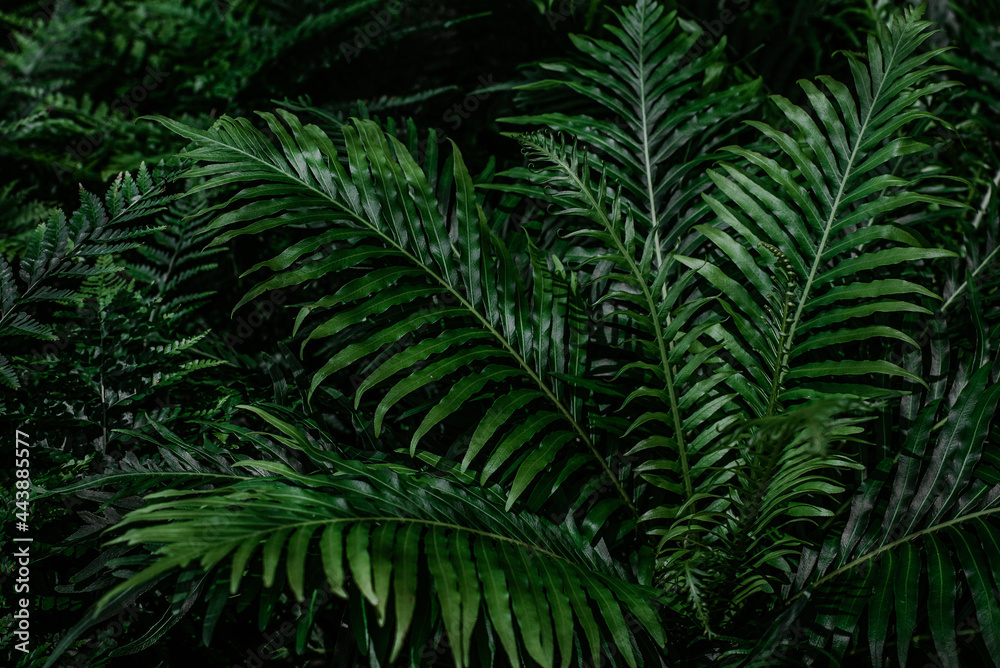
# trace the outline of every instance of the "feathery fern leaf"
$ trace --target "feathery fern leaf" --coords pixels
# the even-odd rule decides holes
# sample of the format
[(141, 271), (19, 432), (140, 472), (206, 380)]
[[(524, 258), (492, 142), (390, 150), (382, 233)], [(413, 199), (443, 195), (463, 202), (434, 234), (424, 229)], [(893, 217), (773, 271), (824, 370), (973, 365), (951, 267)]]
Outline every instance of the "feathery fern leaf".
[[(230, 592), (236, 593), (252, 558), (260, 551), (264, 587), (274, 586), (280, 564), (296, 600), (304, 601), (306, 591), (322, 584), (309, 574), (320, 572), (333, 592), (347, 599), (347, 575), (362, 596), (374, 607), (379, 628), (394, 617), (396, 626), (390, 662), (400, 654), (413, 619), (419, 580), (427, 578), (434, 588), (456, 666), (472, 665), (470, 641), (480, 615), (487, 616), (512, 665), (519, 666), (522, 651), (541, 666), (566, 666), (600, 662), (602, 650), (598, 638), (610, 633), (628, 666), (638, 666), (628, 635), (644, 631), (662, 648), (665, 639), (655, 606), (656, 590), (623, 580), (621, 568), (566, 526), (559, 526), (504, 511), (504, 496), (495, 489), (470, 489), (396, 465), (382, 465), (346, 460), (313, 444), (304, 432), (261, 409), (250, 408), (279, 431), (270, 438), (307, 455), (324, 473), (301, 474), (274, 460), (242, 460), (234, 466), (272, 473), (204, 491), (171, 489), (146, 496), (154, 502), (132, 512), (116, 528), (142, 523), (110, 542), (157, 545), (157, 561), (104, 595), (103, 602), (174, 567), (196, 562), (206, 571), (228, 562)], [(574, 644), (575, 633), (587, 639), (586, 644)]]
[(198, 308), (215, 291), (184, 292), (191, 289), (189, 281), (218, 267), (208, 259), (226, 250), (222, 248), (203, 248), (210, 240), (211, 233), (205, 229), (206, 218), (197, 214), (197, 208), (205, 203), (192, 199), (177, 199), (163, 215), (164, 229), (155, 232), (151, 240), (138, 249), (149, 264), (130, 263), (126, 270), (132, 276), (144, 283), (155, 285), (160, 310), (177, 318), (182, 317)]
[[(55, 336), (50, 326), (39, 321), (24, 308), (26, 304), (44, 302), (68, 303), (80, 297), (73, 290), (52, 288), (46, 284), (57, 277), (87, 277), (111, 271), (118, 271), (118, 267), (99, 267), (88, 264), (84, 258), (118, 252), (137, 247), (140, 242), (133, 240), (156, 230), (155, 226), (124, 226), (128, 223), (161, 210), (169, 198), (160, 194), (167, 177), (163, 164), (152, 175), (143, 165), (134, 177), (128, 173), (120, 174), (109, 190), (103, 202), (93, 194), (81, 190), (81, 207), (67, 220), (62, 210), (54, 212), (34, 230), (25, 253), (21, 258), (18, 275), (25, 284), (23, 289), (18, 287), (12, 268), (4, 258), (0, 258), (0, 336), (22, 336), (51, 341)], [(0, 381), (17, 388), (17, 381), (5, 373), (0, 375)]]
[[(792, 134), (755, 121), (749, 122), (780, 149), (774, 157), (739, 147), (728, 148), (752, 168), (724, 164), (726, 176), (711, 170), (710, 177), (732, 204), (725, 205), (713, 195), (703, 195), (721, 222), (732, 231), (703, 225), (696, 228), (708, 237), (738, 273), (727, 273), (723, 262), (676, 256), (727, 296), (720, 297), (735, 326), (715, 328), (708, 333), (724, 344), (749, 382), (737, 388), (753, 416), (773, 416), (786, 403), (829, 396), (871, 398), (886, 395), (886, 388), (868, 382), (833, 383), (872, 374), (922, 380), (894, 363), (873, 359), (828, 359), (823, 351), (873, 339), (896, 339), (915, 346), (913, 339), (895, 327), (871, 323), (873, 315), (910, 312), (931, 313), (914, 298), (937, 296), (923, 285), (897, 278), (876, 278), (877, 272), (901, 263), (955, 256), (949, 251), (924, 247), (918, 236), (886, 218), (913, 203), (959, 206), (951, 200), (908, 190), (913, 181), (880, 171), (886, 160), (927, 147), (895, 134), (910, 121), (929, 115), (913, 106), (923, 96), (952, 87), (956, 82), (928, 82), (929, 75), (949, 68), (943, 65), (922, 66), (942, 51), (915, 52), (929, 34), (918, 10), (907, 10), (905, 17), (895, 17), (868, 40), (868, 65), (848, 53), (859, 103), (844, 85), (828, 77), (820, 77), (829, 94), (809, 82), (800, 82), (815, 112), (815, 117), (780, 96), (771, 97), (789, 123)], [(761, 260), (753, 260), (744, 247), (777, 247), (790, 275), (782, 296), (760, 269)], [(872, 197), (889, 187), (891, 195)]]
[[(309, 317), (333, 308), (333, 315), (313, 327), (302, 344), (333, 337), (336, 351), (313, 378), (312, 392), (329, 376), (378, 353), (378, 364), (356, 388), (355, 407), (375, 385), (392, 384), (374, 409), (373, 430), (378, 437), (392, 408), (405, 399), (447, 379), (452, 389), (433, 405), (410, 439), (411, 454), (422, 437), (441, 420), (475, 404), (480, 414), (462, 466), (466, 468), (491, 440), (496, 444), (480, 470), (483, 483), (505, 466), (504, 475), (518, 475), (521, 483), (529, 482), (538, 458), (523, 459), (526, 445), (542, 437), (549, 462), (569, 443), (591, 455), (598, 468), (617, 488), (623, 504), (632, 508), (632, 501), (610, 469), (581, 403), (562, 376), (581, 367), (585, 356), (582, 310), (574, 280), (558, 263), (535, 252), (530, 259), (537, 292), (534, 300), (525, 295), (519, 271), (503, 241), (490, 229), (460, 153), (454, 148), (451, 181), (454, 185), (454, 206), (445, 205), (434, 194), (427, 175), (401, 143), (368, 120), (343, 126), (349, 170), (345, 170), (331, 140), (315, 126), (303, 126), (293, 114), (277, 110), (285, 124), (269, 113), (261, 114), (281, 144), (276, 148), (246, 120), (223, 118), (207, 133), (161, 118), (157, 120), (194, 143), (186, 157), (209, 164), (192, 169), (187, 175), (210, 177), (192, 193), (232, 184), (246, 186), (223, 205), (236, 207), (213, 218), (210, 228), (221, 231), (212, 244), (278, 227), (326, 225), (298, 241), (281, 254), (254, 266), (247, 273), (266, 268), (275, 274), (252, 288), (236, 307), (267, 291), (329, 276), (355, 276), (335, 292), (301, 309), (294, 324), (297, 332)], [(502, 433), (520, 414), (529, 416)], [(405, 337), (417, 340), (407, 347), (398, 344)], [(417, 363), (422, 369), (398, 378)], [(377, 323), (378, 329), (364, 329), (367, 322)], [(491, 400), (487, 411), (481, 398)]]
[[(607, 26), (616, 39), (612, 42), (585, 36), (570, 35), (575, 46), (586, 58), (586, 64), (543, 63), (541, 67), (562, 76), (521, 86), (526, 91), (565, 86), (593, 102), (605, 117), (576, 114), (551, 113), (501, 118), (501, 122), (545, 126), (573, 137), (588, 146), (594, 165), (622, 187), (624, 199), (630, 203), (639, 230), (654, 230), (655, 267), (662, 266), (664, 249), (672, 248), (690, 228), (692, 200), (709, 184), (698, 168), (716, 155), (712, 153), (735, 133), (738, 118), (752, 110), (760, 79), (712, 92), (702, 90), (722, 77), (725, 37), (703, 55), (692, 58), (687, 55), (702, 35), (701, 29), (686, 23), (679, 31), (676, 11), (668, 12), (655, 0), (641, 0), (633, 6), (623, 6), (617, 25)], [(504, 173), (542, 186), (544, 175), (517, 167)]]

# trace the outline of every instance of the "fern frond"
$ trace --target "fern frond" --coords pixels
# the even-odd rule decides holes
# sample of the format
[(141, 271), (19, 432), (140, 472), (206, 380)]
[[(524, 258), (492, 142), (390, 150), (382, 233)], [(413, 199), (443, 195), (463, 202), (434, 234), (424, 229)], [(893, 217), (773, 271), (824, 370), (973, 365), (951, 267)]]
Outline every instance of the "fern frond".
[[(313, 377), (311, 393), (333, 374), (380, 351), (379, 363), (355, 389), (355, 407), (375, 385), (390, 385), (372, 414), (375, 436), (379, 435), (391, 410), (403, 400), (446, 379), (453, 389), (432, 406), (410, 440), (411, 454), (429, 429), (461, 408), (476, 406), (479, 416), (463, 465), (467, 467), (489, 441), (496, 443), (482, 469), (483, 483), (503, 466), (505, 475), (514, 475), (519, 466), (511, 467), (528, 445), (556, 430), (563, 435), (546, 442), (551, 456), (571, 444), (584, 450), (616, 487), (626, 507), (633, 503), (599, 450), (582, 405), (559, 375), (582, 365), (584, 350), (569, 351), (564, 333), (585, 328), (574, 280), (555, 262), (536, 254), (531, 260), (536, 282), (557, 281), (564, 286), (554, 297), (539, 287), (534, 301), (525, 294), (518, 269), (504, 242), (489, 227), (460, 152), (454, 147), (452, 173), (439, 181), (454, 192), (454, 205), (446, 205), (434, 194), (428, 177), (403, 144), (368, 120), (342, 127), (348, 162), (346, 170), (331, 140), (315, 126), (301, 124), (294, 115), (278, 109), (284, 124), (271, 114), (261, 114), (280, 142), (277, 148), (246, 120), (223, 117), (210, 132), (201, 132), (167, 119), (156, 119), (194, 143), (187, 157), (209, 164), (191, 170), (187, 175), (210, 177), (194, 192), (236, 183), (247, 185), (224, 205), (232, 209), (213, 218), (210, 228), (220, 232), (212, 243), (216, 246), (237, 236), (320, 221), (334, 224), (291, 245), (286, 251), (251, 268), (247, 273), (267, 268), (275, 275), (255, 285), (239, 302), (236, 308), (268, 290), (296, 285), (325, 276), (355, 275), (335, 292), (301, 309), (294, 324), (296, 333), (311, 316), (334, 308), (334, 314), (311, 328), (303, 343), (333, 338), (336, 352)], [(424, 368), (403, 378), (398, 377), (419, 362)], [(378, 323), (378, 330), (363, 334), (366, 321)], [(515, 415), (531, 415), (514, 428)], [(405, 347), (398, 344), (404, 337), (417, 340)], [(487, 398), (494, 408), (488, 410), (480, 399)]]
[[(883, 665), (890, 620), (895, 618), (895, 644), (899, 665), (905, 664), (917, 623), (926, 609), (927, 623), (942, 665), (959, 666), (955, 639), (959, 581), (971, 595), (973, 607), (989, 655), (997, 662), (1000, 639), (996, 632), (999, 611), (993, 595), (1000, 581), (996, 572), (987, 565), (1000, 540), (996, 522), (1000, 487), (978, 480), (977, 467), (1000, 400), (1000, 383), (991, 380), (995, 359), (971, 371), (966, 379), (958, 378), (952, 389), (954, 402), (950, 407), (935, 399), (928, 399), (908, 431), (899, 458), (885, 459), (854, 496), (846, 526), (824, 544), (822, 557), (817, 561), (815, 553), (804, 555), (790, 590), (788, 615), (810, 619), (808, 600), (821, 601), (843, 586), (855, 589), (857, 599), (850, 610), (809, 641), (821, 650), (833, 638), (833, 649), (842, 654), (854, 634), (862, 632), (859, 643), (866, 641), (874, 665)], [(860, 628), (861, 614), (867, 612), (868, 630)], [(934, 424), (944, 409), (946, 419)]]
[(671, 333), (676, 333), (677, 323), (670, 326), (671, 332), (664, 326), (662, 314), (675, 309), (680, 290), (672, 290), (661, 300), (659, 287), (664, 287), (665, 273), (662, 267), (654, 274), (652, 266), (655, 230), (648, 232), (644, 241), (636, 232), (634, 218), (620, 194), (611, 195), (603, 172), (597, 185), (593, 184), (586, 156), (579, 156), (575, 146), (570, 150), (560, 141), (541, 133), (517, 137), (530, 156), (551, 163), (556, 168), (546, 176), (551, 198), (559, 204), (561, 215), (579, 214), (592, 221), (594, 226), (571, 232), (569, 237), (593, 237), (607, 248), (606, 253), (586, 259), (587, 263), (604, 261), (612, 264), (618, 271), (600, 276), (602, 280), (615, 280), (623, 287), (609, 290), (601, 301), (613, 300), (621, 305), (613, 313), (636, 321), (648, 338), (643, 347), (649, 360), (643, 368), (654, 373), (661, 387), (651, 390), (644, 386), (626, 398), (624, 404), (649, 393), (663, 400), (670, 413), (642, 415), (630, 425), (625, 434), (652, 420), (663, 423), (671, 432), (670, 443), (678, 454), (684, 493), (689, 499), (694, 492), (681, 413), (681, 399), (678, 395), (675, 362), (687, 350), (674, 350)]
[[(697, 26), (678, 29), (677, 11), (669, 11), (653, 0), (642, 0), (615, 13), (617, 24), (607, 26), (615, 41), (570, 35), (583, 59), (582, 63), (543, 63), (542, 68), (556, 74), (558, 78), (537, 81), (520, 87), (529, 105), (533, 99), (529, 92), (563, 85), (593, 103), (597, 117), (582, 113), (572, 114), (550, 113), (501, 118), (501, 122), (542, 126), (568, 134), (588, 147), (594, 165), (622, 187), (623, 198), (629, 202), (638, 228), (645, 233), (653, 229), (656, 266), (662, 266), (664, 249), (671, 249), (690, 228), (692, 201), (708, 185), (699, 168), (738, 128), (737, 119), (754, 108), (760, 79), (712, 91), (712, 82), (723, 78), (725, 38), (701, 56), (689, 57), (703, 32)], [(542, 186), (544, 177), (519, 168), (504, 173)]]
[(620, 567), (570, 529), (504, 511), (505, 498), (498, 490), (469, 488), (396, 465), (383, 465), (346, 460), (315, 443), (298, 428), (261, 409), (250, 409), (277, 429), (272, 439), (307, 455), (320, 471), (304, 477), (277, 460), (243, 460), (235, 467), (269, 473), (205, 491), (171, 489), (147, 496), (152, 502), (130, 513), (117, 527), (127, 529), (110, 543), (158, 545), (156, 561), (104, 595), (102, 604), (176, 566), (198, 563), (201, 569), (226, 568), (231, 592), (238, 592), (248, 568), (257, 571), (257, 553), (265, 589), (286, 581), (297, 601), (325, 583), (342, 598), (361, 596), (373, 607), (379, 628), (392, 618), (396, 624), (390, 662), (403, 651), (414, 615), (420, 579), (430, 584), (440, 603), (440, 620), (449, 638), (455, 665), (472, 666), (471, 639), (478, 618), (487, 616), (512, 665), (519, 665), (522, 651), (543, 667), (602, 660), (601, 635), (610, 634), (628, 666), (638, 666), (629, 634), (647, 634), (661, 648), (666, 641), (655, 606), (657, 591), (622, 579)]
[[(874, 315), (911, 312), (930, 313), (915, 298), (938, 298), (928, 288), (901, 278), (878, 278), (883, 271), (900, 264), (954, 256), (950, 251), (924, 247), (919, 237), (887, 218), (914, 202), (945, 207), (960, 206), (949, 199), (911, 190), (912, 181), (881, 171), (889, 159), (925, 149), (925, 145), (894, 135), (908, 123), (930, 114), (913, 107), (921, 97), (952, 87), (956, 82), (928, 82), (930, 75), (950, 68), (943, 65), (923, 66), (942, 51), (915, 52), (929, 35), (918, 11), (908, 9), (904, 17), (895, 17), (870, 38), (868, 65), (849, 53), (858, 103), (846, 86), (828, 77), (819, 77), (827, 92), (806, 81), (800, 82), (814, 111), (812, 115), (780, 96), (771, 97), (789, 124), (791, 134), (759, 122), (747, 122), (778, 146), (774, 156), (733, 146), (727, 150), (744, 159), (751, 169), (725, 164), (725, 174), (709, 172), (719, 191), (732, 201), (728, 206), (712, 195), (703, 196), (725, 228), (699, 226), (721, 252), (718, 262), (676, 256), (721, 291), (734, 326), (710, 332), (727, 347), (750, 383), (739, 391), (754, 416), (774, 415), (785, 403), (835, 396), (869, 399), (886, 394), (885, 388), (871, 383), (836, 384), (865, 375), (899, 376), (923, 383), (918, 377), (892, 362), (866, 357), (830, 360), (824, 351), (878, 339), (897, 339), (913, 345), (913, 340), (894, 326), (870, 324)], [(796, 283), (788, 316), (776, 323), (764, 315), (769, 286), (756, 262), (743, 250), (743, 244), (776, 246), (789, 264)], [(890, 195), (873, 196), (888, 188)]]
[[(9, 360), (0, 353), (0, 383), (12, 389), (18, 389), (20, 386), (16, 373)], [(2, 413), (2, 407), (0, 407), (0, 413)]]
[(186, 292), (192, 289), (191, 280), (217, 268), (218, 263), (211, 261), (212, 257), (224, 252), (224, 248), (205, 248), (213, 233), (206, 229), (207, 216), (198, 212), (205, 206), (204, 200), (182, 198), (175, 201), (162, 217), (163, 228), (155, 232), (150, 240), (137, 250), (150, 264), (128, 264), (127, 273), (143, 282), (155, 286), (155, 295), (160, 301), (158, 307), (163, 313), (178, 317), (182, 317), (199, 308), (214, 291)]
[(119, 236), (113, 228), (160, 210), (168, 199), (160, 194), (167, 176), (162, 165), (154, 177), (143, 165), (134, 179), (129, 173), (120, 174), (107, 193), (105, 205), (93, 194), (81, 190), (81, 207), (68, 220), (61, 210), (51, 214), (48, 220), (37, 227), (30, 238), (26, 252), (20, 260), (19, 277), (27, 285), (22, 289), (18, 288), (5, 260), (0, 268), (0, 292), (3, 296), (3, 305), (0, 314), (0, 335), (28, 335), (37, 338), (52, 337), (51, 331), (18, 309), (26, 302), (65, 301), (71, 298), (71, 293), (48, 290), (44, 283), (53, 278), (71, 276), (89, 276), (116, 269), (107, 267), (103, 269), (82, 263), (82, 258), (109, 254), (137, 247), (139, 243), (135, 241), (120, 242), (120, 239), (141, 236), (156, 228), (143, 228), (133, 231), (125, 237)]
[[(603, 173), (594, 185), (586, 157), (541, 133), (518, 137), (531, 159), (550, 163), (547, 179), (548, 195), (560, 215), (577, 215), (586, 222), (568, 235), (598, 240), (605, 251), (582, 260), (582, 265), (603, 262), (608, 268), (595, 272), (595, 280), (608, 281), (601, 302), (610, 315), (631, 324), (629, 338), (612, 343), (620, 354), (635, 360), (616, 370), (614, 380), (631, 379), (634, 390), (624, 398), (618, 411), (629, 411), (620, 432), (629, 456), (643, 453), (635, 472), (645, 483), (643, 520), (647, 535), (657, 538), (657, 582), (669, 592), (675, 609), (688, 609), (712, 638), (712, 623), (729, 624), (732, 612), (757, 591), (772, 591), (777, 572), (761, 575), (768, 568), (777, 568), (801, 543), (786, 537), (787, 525), (805, 518), (828, 515), (830, 509), (816, 506), (810, 495), (843, 492), (827, 473), (833, 469), (857, 467), (848, 458), (801, 445), (804, 436), (817, 431), (823, 439), (839, 440), (855, 432), (825, 414), (818, 416), (810, 412), (784, 416), (767, 430), (740, 418), (734, 392), (725, 392), (725, 383), (735, 377), (718, 356), (722, 346), (704, 346), (698, 339), (718, 326), (721, 318), (709, 309), (714, 300), (687, 294), (693, 274), (687, 271), (667, 289), (667, 266), (653, 271), (654, 232), (639, 235), (621, 194), (610, 191)], [(755, 454), (740, 451), (731, 432), (757, 428), (756, 442), (768, 446)], [(741, 570), (734, 601), (732, 569), (750, 559), (751, 568)], [(795, 486), (802, 475), (802, 488)]]

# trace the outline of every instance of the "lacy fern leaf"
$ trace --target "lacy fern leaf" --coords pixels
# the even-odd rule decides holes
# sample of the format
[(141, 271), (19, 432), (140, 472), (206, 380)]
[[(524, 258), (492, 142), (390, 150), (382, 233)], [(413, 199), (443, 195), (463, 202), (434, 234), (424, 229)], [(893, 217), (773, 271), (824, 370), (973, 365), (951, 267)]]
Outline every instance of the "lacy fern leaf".
[[(54, 212), (33, 231), (24, 254), (21, 258), (18, 275), (25, 286), (19, 289), (11, 267), (4, 258), (0, 257), (0, 336), (25, 336), (42, 340), (55, 339), (52, 328), (38, 320), (26, 309), (27, 304), (45, 302), (68, 303), (79, 298), (74, 290), (53, 288), (48, 285), (55, 278), (92, 276), (110, 271), (118, 271), (119, 267), (90, 265), (85, 261), (86, 257), (107, 255), (140, 246), (137, 238), (150, 234), (158, 227), (150, 225), (126, 227), (127, 223), (161, 210), (169, 198), (161, 194), (167, 174), (162, 166), (152, 176), (143, 164), (135, 177), (127, 173), (120, 174), (106, 195), (104, 202), (91, 193), (81, 191), (81, 206), (68, 220), (61, 210)], [(0, 382), (16, 388), (18, 384), (8, 369), (0, 365)]]

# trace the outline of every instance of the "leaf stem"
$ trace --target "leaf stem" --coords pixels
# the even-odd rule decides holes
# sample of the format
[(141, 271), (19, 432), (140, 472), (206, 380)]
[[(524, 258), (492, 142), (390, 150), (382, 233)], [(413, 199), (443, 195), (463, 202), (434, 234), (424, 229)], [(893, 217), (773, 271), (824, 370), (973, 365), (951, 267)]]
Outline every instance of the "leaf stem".
[[(908, 535), (885, 545), (847, 564), (812, 583), (809, 587), (814, 589), (831, 579), (842, 573), (852, 569), (876, 557), (882, 553), (922, 535), (929, 534), (959, 523), (1000, 512), (1000, 508), (993, 508), (957, 518)], [(805, 588), (785, 601), (786, 607), (805, 592)]]
[(210, 142), (229, 150), (241, 153), (250, 161), (255, 162), (271, 171), (277, 171), (287, 178), (295, 180), (300, 187), (312, 193), (364, 227), (370, 229), (388, 245), (401, 253), (457, 299), (466, 308), (514, 359), (569, 423), (597, 460), (634, 516), (638, 517), (638, 511), (616, 477), (583, 428), (573, 417), (571, 413), (555, 395), (551, 388), (540, 378), (526, 361), (475, 307), (453, 286), (441, 276), (382, 230), (376, 223), (366, 219), (347, 206), (343, 205), (326, 192), (305, 181), (296, 172), (283, 170), (277, 165), (251, 153), (225, 143), (206, 133), (199, 133), (193, 136), (205, 143)]
[(564, 157), (523, 136), (522, 141), (528, 142), (566, 173), (600, 219), (600, 224), (605, 228), (620, 254), (627, 264), (632, 275), (637, 279), (654, 329), (654, 333), (669, 399), (671, 412), (686, 494), (689, 500), (694, 493), (679, 407), (673, 380), (673, 373), (670, 365), (657, 306), (645, 277), (636, 264), (634, 258), (625, 246), (604, 209), (603, 203), (596, 198), (590, 188), (589, 182), (585, 182), (574, 167)]

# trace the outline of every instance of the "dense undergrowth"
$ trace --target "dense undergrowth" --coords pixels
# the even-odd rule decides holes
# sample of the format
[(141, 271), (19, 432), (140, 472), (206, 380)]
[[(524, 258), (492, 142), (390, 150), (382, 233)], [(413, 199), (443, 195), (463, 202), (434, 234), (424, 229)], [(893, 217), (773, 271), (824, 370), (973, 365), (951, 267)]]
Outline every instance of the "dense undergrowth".
[[(31, 482), (5, 465), (2, 618), (5, 665), (583, 666), (1000, 665), (1000, 444), (998, 127), (998, 12), (987, 3), (792, 2), (489, 2), (473, 11), (462, 2), (86, 2), (27, 5), (0, 15), (9, 34), (0, 71), (0, 154), (10, 169), (0, 187), (0, 406), (11, 460), (25, 442)], [(16, 538), (30, 534), (30, 642), (19, 649)]]

